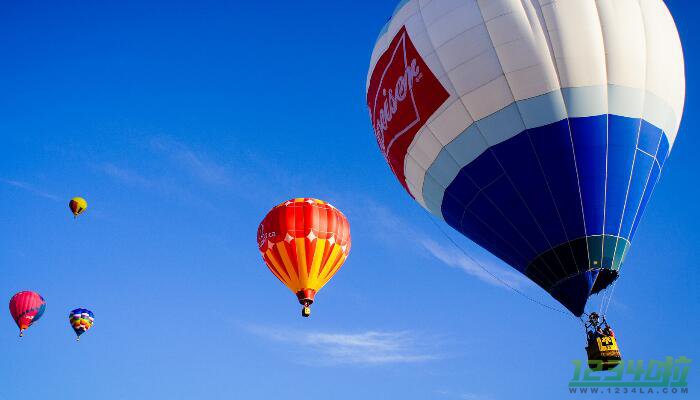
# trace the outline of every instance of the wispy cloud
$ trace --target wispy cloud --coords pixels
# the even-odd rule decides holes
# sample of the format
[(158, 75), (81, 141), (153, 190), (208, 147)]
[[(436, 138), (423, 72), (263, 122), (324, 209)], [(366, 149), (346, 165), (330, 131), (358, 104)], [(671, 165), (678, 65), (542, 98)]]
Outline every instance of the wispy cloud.
[[(463, 251), (448, 241), (443, 244), (429, 238), (408, 222), (395, 214), (392, 210), (368, 199), (362, 210), (363, 214), (370, 216), (370, 220), (379, 228), (373, 231), (382, 238), (385, 243), (387, 238), (396, 238), (398, 244), (404, 247), (406, 238), (413, 240), (419, 247), (415, 248), (423, 249), (431, 256), (448, 266), (459, 269), (471, 276), (491, 285), (505, 288), (509, 285), (515, 288), (520, 288), (526, 284), (527, 280), (517, 272), (495, 265), (477, 252), (468, 253), (472, 258), (465, 255)], [(387, 234), (400, 231), (402, 235)]]
[(438, 390), (436, 393), (441, 396), (452, 399), (461, 400), (489, 400), (493, 399), (489, 396), (474, 393), (470, 392), (462, 393), (464, 392), (457, 392), (446, 390)]
[(197, 152), (188, 146), (175, 140), (165, 137), (158, 137), (151, 140), (151, 144), (155, 150), (159, 151), (165, 154), (186, 170), (192, 175), (205, 183), (226, 186), (231, 184), (231, 180), (225, 167), (216, 163), (203, 153)]
[(21, 189), (38, 196), (55, 201), (60, 201), (60, 198), (57, 196), (39, 189), (28, 183), (19, 181), (13, 180), (4, 179), (0, 178), (0, 182), (5, 184), (11, 186)]
[(459, 398), (462, 400), (486, 400), (487, 398), (483, 396), (473, 393), (463, 393), (459, 395)]
[(154, 182), (152, 180), (147, 178), (132, 170), (114, 165), (110, 163), (103, 163), (97, 167), (107, 175), (123, 183), (133, 186), (137, 186), (147, 188), (155, 186)]
[(522, 287), (525, 280), (520, 274), (491, 264), (484, 266), (485, 262), (467, 256), (453, 245), (443, 246), (432, 240), (423, 238), (420, 243), (431, 255), (445, 264), (451, 267), (459, 269), (472, 276), (486, 283), (497, 286), (518, 288)]
[(206, 207), (214, 210), (215, 206), (204, 197), (200, 196), (195, 192), (191, 192), (185, 188), (178, 182), (171, 177), (165, 176), (153, 176), (144, 174), (132, 169), (110, 163), (104, 163), (93, 166), (98, 170), (114, 180), (126, 185), (160, 194), (166, 196), (172, 197), (188, 203), (196, 203), (200, 207)]
[(370, 365), (423, 362), (442, 358), (437, 354), (431, 352), (415, 334), (407, 331), (392, 332), (380, 331), (368, 331), (356, 333), (297, 332), (291, 332), (285, 329), (276, 329), (268, 327), (252, 326), (247, 329), (257, 335), (273, 341), (300, 344), (307, 352), (310, 348), (314, 354), (314, 362), (320, 361), (329, 364), (363, 364)]

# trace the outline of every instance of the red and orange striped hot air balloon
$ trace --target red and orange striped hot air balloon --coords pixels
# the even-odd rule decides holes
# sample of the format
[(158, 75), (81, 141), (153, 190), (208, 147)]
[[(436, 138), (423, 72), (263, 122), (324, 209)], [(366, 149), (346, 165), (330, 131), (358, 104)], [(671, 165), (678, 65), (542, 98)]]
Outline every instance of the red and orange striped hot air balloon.
[(315, 294), (327, 283), (344, 263), (350, 251), (351, 241), (349, 224), (346, 218), (338, 209), (323, 201), (311, 198), (294, 198), (273, 208), (262, 221), (258, 230), (258, 246), (264, 260), (271, 272), (291, 290), (296, 294), (299, 301), (303, 305), (302, 315), (307, 318), (310, 314), (310, 306), (313, 302)]

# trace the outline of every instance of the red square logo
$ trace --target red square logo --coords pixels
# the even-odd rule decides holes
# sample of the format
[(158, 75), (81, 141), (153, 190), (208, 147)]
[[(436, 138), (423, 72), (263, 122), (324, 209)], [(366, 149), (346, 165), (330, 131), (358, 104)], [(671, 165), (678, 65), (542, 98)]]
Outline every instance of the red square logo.
[(392, 170), (404, 187), (408, 190), (404, 174), (404, 162), (408, 149), (416, 134), (434, 112), (449, 98), (449, 94), (428, 67), (414, 46), (404, 26), (398, 32), (387, 49), (379, 59), (371, 75), (367, 99), (371, 120), (379, 146)]

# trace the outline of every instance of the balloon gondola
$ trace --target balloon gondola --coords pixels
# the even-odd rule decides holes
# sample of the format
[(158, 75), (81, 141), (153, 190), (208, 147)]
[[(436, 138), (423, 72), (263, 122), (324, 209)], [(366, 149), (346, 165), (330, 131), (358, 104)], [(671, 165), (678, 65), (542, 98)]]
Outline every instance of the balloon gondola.
[(614, 368), (620, 365), (622, 359), (617, 340), (614, 332), (605, 319), (594, 312), (589, 315), (589, 321), (584, 323), (587, 336), (587, 343), (586, 350), (588, 358), (589, 369), (606, 371)]

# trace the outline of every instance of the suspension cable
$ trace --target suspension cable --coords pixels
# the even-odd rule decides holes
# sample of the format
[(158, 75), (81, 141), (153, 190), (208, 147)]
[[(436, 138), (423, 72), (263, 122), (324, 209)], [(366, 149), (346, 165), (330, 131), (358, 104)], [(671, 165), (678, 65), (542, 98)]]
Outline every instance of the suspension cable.
[(610, 296), (609, 296), (607, 304), (605, 308), (605, 311), (603, 315), (607, 315), (607, 311), (611, 303), (613, 297), (617, 282), (617, 279), (612, 285), (611, 292)]
[(428, 211), (424, 209), (428, 218), (449, 241), (465, 256), (490, 276), (506, 287), (528, 300), (536, 304), (545, 308), (570, 317), (575, 318), (573, 315), (565, 311), (548, 305), (526, 294), (522, 291), (516, 288), (493, 273), (480, 262), (472, 256), (453, 239), (440, 225)]

